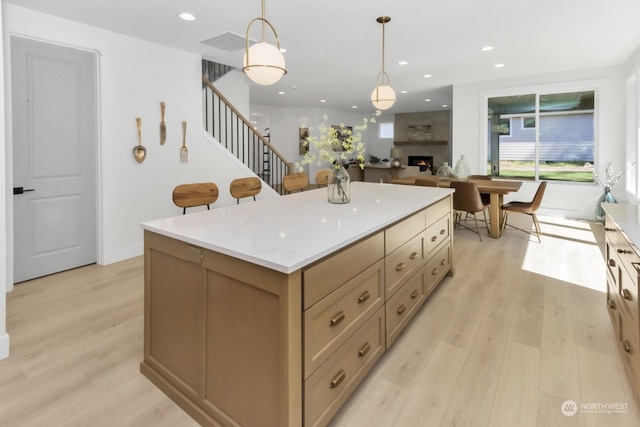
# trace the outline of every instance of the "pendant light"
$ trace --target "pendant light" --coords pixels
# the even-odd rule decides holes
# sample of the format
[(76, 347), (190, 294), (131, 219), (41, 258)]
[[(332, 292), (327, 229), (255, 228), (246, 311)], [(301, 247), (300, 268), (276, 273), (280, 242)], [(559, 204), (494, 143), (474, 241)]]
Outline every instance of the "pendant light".
[(371, 95), (371, 101), (374, 107), (375, 107), (379, 110), (385, 110), (390, 108), (395, 102), (396, 98), (395, 91), (391, 88), (388, 75), (385, 71), (385, 24), (389, 22), (391, 18), (387, 16), (377, 17), (376, 21), (382, 24), (382, 71), (378, 74), (377, 81), (377, 86), (373, 91)]
[[(276, 83), (281, 77), (287, 73), (285, 66), (285, 61), (281, 51), (278, 35), (271, 23), (265, 17), (265, 0), (262, 0), (262, 17), (253, 19), (249, 24), (246, 31), (246, 48), (243, 63), (243, 72), (254, 82), (261, 85), (270, 85)], [(261, 21), (262, 25), (262, 41), (249, 46), (249, 32), (252, 24), (257, 21)], [(275, 37), (277, 46), (275, 46), (266, 42), (266, 25), (270, 28)]]

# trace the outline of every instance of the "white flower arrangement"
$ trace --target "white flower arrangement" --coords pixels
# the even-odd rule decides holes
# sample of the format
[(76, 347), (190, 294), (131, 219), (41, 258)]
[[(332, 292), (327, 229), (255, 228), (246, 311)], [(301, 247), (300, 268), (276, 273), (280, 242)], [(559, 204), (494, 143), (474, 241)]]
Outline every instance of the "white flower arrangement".
[[(297, 166), (301, 173), (304, 165), (314, 163), (319, 167), (326, 163), (330, 164), (334, 169), (338, 169), (352, 159), (364, 170), (365, 156), (364, 158), (365, 149), (364, 138), (362, 133), (367, 127), (369, 123), (375, 123), (375, 117), (370, 118), (364, 118), (362, 124), (352, 128), (342, 123), (338, 126), (330, 126), (326, 124), (328, 117), (325, 113), (323, 116), (324, 121), (318, 128), (318, 136), (310, 135), (304, 143), (304, 146), (309, 148), (301, 161)], [(381, 111), (376, 111), (376, 117), (380, 115)]]
[(619, 180), (630, 168), (634, 166), (636, 162), (635, 161), (624, 170), (615, 175), (613, 173), (612, 163), (609, 163), (605, 171), (605, 179), (604, 181), (600, 179), (597, 173), (594, 175), (594, 179), (593, 181), (601, 185), (605, 193), (606, 192), (610, 192)]

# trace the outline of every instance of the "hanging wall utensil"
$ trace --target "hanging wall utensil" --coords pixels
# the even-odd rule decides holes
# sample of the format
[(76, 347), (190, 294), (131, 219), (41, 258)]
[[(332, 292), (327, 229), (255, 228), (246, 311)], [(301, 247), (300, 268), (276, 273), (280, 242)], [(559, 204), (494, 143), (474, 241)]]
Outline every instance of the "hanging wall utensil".
[(146, 156), (146, 149), (141, 143), (141, 118), (137, 116), (136, 120), (138, 139), (138, 145), (133, 148), (133, 154), (137, 162), (141, 163), (145, 160)]
[(160, 103), (161, 107), (161, 112), (160, 133), (160, 145), (164, 145), (166, 141), (166, 133), (165, 112), (165, 108), (166, 106), (164, 101)]
[(183, 120), (182, 125), (183, 141), (182, 146), (180, 150), (180, 160), (183, 164), (184, 163), (188, 162), (188, 150), (186, 146), (186, 134), (187, 122)]

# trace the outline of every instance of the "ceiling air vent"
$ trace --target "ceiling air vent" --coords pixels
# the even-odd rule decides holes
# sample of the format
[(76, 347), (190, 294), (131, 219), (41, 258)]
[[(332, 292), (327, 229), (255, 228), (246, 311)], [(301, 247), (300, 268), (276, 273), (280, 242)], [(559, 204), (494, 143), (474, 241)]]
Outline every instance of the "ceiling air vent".
[[(246, 48), (246, 41), (245, 37), (233, 32), (227, 32), (200, 42), (216, 48), (231, 52)], [(257, 42), (249, 40), (250, 46)]]

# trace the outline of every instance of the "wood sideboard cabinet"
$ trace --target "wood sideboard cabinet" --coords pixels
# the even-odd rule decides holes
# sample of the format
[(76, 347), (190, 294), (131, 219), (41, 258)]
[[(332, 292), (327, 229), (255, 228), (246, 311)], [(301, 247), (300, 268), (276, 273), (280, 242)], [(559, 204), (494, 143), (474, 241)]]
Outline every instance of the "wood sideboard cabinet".
[(430, 294), (447, 274), (453, 274), (451, 221), (452, 196), (448, 193), (434, 203), (375, 231), (292, 272), (284, 273), (145, 228), (145, 298), (144, 357), (140, 371), (202, 425), (247, 426), (322, 426), (327, 424), (383, 354), (393, 343)]
[(618, 221), (619, 216), (616, 216), (621, 207), (610, 206), (605, 217), (605, 252), (607, 268), (607, 307), (618, 343), (619, 349), (622, 356), (629, 380), (636, 395), (636, 399), (640, 401), (640, 383), (639, 372), (640, 364), (638, 290), (638, 277), (640, 273), (640, 255), (637, 247), (619, 224), (625, 221)]

